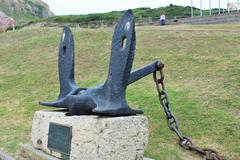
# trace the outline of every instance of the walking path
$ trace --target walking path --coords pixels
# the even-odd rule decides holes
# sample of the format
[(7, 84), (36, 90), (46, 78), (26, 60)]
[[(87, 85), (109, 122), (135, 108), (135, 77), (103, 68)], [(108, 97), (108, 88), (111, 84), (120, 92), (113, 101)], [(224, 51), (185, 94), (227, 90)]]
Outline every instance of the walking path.
[(1, 151), (0, 152), (0, 160), (15, 160), (13, 158), (7, 155)]

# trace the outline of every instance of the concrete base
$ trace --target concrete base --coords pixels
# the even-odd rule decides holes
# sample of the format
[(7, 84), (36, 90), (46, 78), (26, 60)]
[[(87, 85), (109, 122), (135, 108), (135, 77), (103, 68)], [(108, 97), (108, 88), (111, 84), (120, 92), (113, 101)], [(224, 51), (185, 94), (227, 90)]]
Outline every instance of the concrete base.
[[(37, 111), (34, 116), (32, 127), (32, 133), (31, 135), (34, 148), (41, 150), (54, 157), (63, 159), (78, 160), (142, 160), (143, 158), (144, 150), (146, 149), (148, 141), (148, 127), (147, 129), (148, 122), (147, 118), (143, 115), (136, 116), (120, 117), (110, 117), (88, 116), (65, 116), (66, 112), (52, 111)], [(48, 144), (49, 126), (50, 123), (53, 123), (61, 125), (68, 126), (72, 128), (71, 136), (70, 155), (68, 156), (64, 155), (56, 150), (48, 148)]]
[[(34, 148), (32, 145), (28, 144), (25, 144), (21, 146), (20, 155), (19, 159), (20, 158), (22, 160), (59, 160), (61, 159), (51, 156), (48, 154), (40, 150)], [(146, 158), (143, 158), (143, 160), (153, 160), (155, 159), (148, 158), (144, 157)]]

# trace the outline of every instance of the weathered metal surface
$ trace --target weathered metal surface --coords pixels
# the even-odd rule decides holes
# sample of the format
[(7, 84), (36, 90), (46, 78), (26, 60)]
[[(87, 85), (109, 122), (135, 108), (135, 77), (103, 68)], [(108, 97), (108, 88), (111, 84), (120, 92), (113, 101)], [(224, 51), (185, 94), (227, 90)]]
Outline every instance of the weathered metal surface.
[(50, 123), (49, 125), (48, 142), (48, 148), (51, 150), (56, 151), (65, 155), (70, 155), (71, 144), (72, 134), (72, 127), (60, 125), (55, 123)]
[(69, 115), (86, 115), (93, 114), (111, 116), (125, 116), (138, 114), (142, 114), (144, 111), (131, 109), (128, 105), (125, 96), (127, 86), (148, 75), (156, 71), (160, 64), (160, 61), (156, 61), (146, 66), (131, 72), (132, 65), (134, 59), (136, 42), (135, 23), (134, 17), (131, 10), (128, 10), (119, 21), (115, 28), (112, 43), (111, 55), (108, 75), (105, 83), (94, 88), (81, 88), (77, 86), (74, 80), (74, 42), (72, 32), (68, 27), (64, 27), (62, 38), (59, 51), (59, 70), (60, 92), (59, 99), (55, 102), (40, 102), (41, 105), (63, 108), (68, 108), (69, 111)]

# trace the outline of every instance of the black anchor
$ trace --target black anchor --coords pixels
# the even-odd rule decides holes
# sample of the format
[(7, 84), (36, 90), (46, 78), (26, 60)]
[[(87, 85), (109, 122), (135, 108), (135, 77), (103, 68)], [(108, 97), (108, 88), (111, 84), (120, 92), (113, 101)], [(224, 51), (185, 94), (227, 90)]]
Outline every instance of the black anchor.
[(143, 111), (131, 109), (128, 105), (125, 96), (127, 86), (157, 70), (161, 64), (161, 61), (156, 61), (141, 68), (131, 72), (132, 65), (135, 53), (136, 40), (135, 27), (135, 21), (131, 10), (127, 10), (115, 27), (112, 43), (111, 56), (108, 77), (104, 84), (102, 84), (94, 88), (79, 88), (76, 84), (74, 78), (74, 41), (72, 32), (68, 27), (64, 27), (59, 50), (59, 59), (58, 63), (60, 87), (60, 94), (57, 101), (53, 102), (40, 102), (41, 105), (63, 108), (67, 108), (70, 115), (88, 115), (92, 114), (110, 116), (126, 116), (139, 114), (143, 114)]

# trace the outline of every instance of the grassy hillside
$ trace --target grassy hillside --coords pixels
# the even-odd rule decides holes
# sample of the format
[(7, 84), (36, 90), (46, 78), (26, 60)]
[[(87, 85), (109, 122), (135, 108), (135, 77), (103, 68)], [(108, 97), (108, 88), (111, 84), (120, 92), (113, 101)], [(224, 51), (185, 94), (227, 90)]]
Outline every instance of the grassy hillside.
[(19, 15), (14, 12), (13, 12), (7, 7), (1, 3), (0, 4), (0, 10), (2, 11), (7, 15), (15, 19), (18, 23), (22, 23), (30, 21), (40, 19), (32, 15), (27, 13), (23, 13)]
[[(160, 14), (166, 14), (167, 17), (172, 19), (175, 17), (187, 17), (191, 16), (191, 7), (186, 7), (174, 5), (169, 5), (171, 6), (155, 8), (151, 9), (152, 8), (139, 8), (133, 9), (133, 12), (136, 18), (139, 19), (146, 17), (151, 17), (154, 19), (159, 19)], [(69, 22), (67, 23), (78, 22), (86, 22), (98, 20), (117, 20), (122, 15), (124, 11), (111, 11), (113, 12), (103, 13), (98, 13), (83, 15), (74, 15), (60, 16), (56, 16), (45, 19), (40, 20), (40, 21), (57, 22), (64, 23)], [(200, 14), (200, 10), (196, 8), (194, 8), (194, 12), (195, 16)], [(212, 12), (213, 14), (218, 12), (218, 9), (213, 9)], [(204, 15), (208, 14), (208, 10), (203, 11)]]
[(53, 16), (53, 14), (50, 10), (48, 5), (44, 2), (41, 0), (0, 0), (0, 10), (4, 12), (7, 15), (13, 18), (17, 21), (18, 24), (24, 23), (41, 18), (46, 18), (50, 16)]
[[(239, 23), (234, 25), (180, 26), (154, 27), (137, 27), (137, 49), (133, 68), (145, 65), (156, 59), (160, 59), (165, 63), (166, 85), (171, 98), (172, 110), (178, 118), (181, 131), (186, 135), (192, 137), (197, 144), (217, 149), (230, 160), (239, 160), (240, 154), (240, 97), (239, 93), (240, 87), (240, 36)], [(30, 143), (31, 120), (35, 111), (48, 108), (37, 105), (39, 100), (53, 100), (57, 97), (59, 88), (58, 84), (57, 57), (58, 46), (62, 30), (61, 28), (25, 28), (18, 31), (0, 34), (0, 127), (0, 149), (13, 155), (17, 155), (19, 144)], [(177, 139), (173, 133), (168, 130), (163, 110), (159, 105), (156, 89), (151, 75), (130, 86), (127, 90), (127, 98), (130, 106), (144, 110), (149, 119), (150, 136), (146, 156), (161, 160), (199, 160), (200, 158), (180, 148), (177, 144)], [(81, 87), (90, 87), (103, 82), (106, 78), (111, 45), (112, 29), (96, 30), (79, 29), (73, 31), (75, 35), (76, 53), (76, 80)]]

